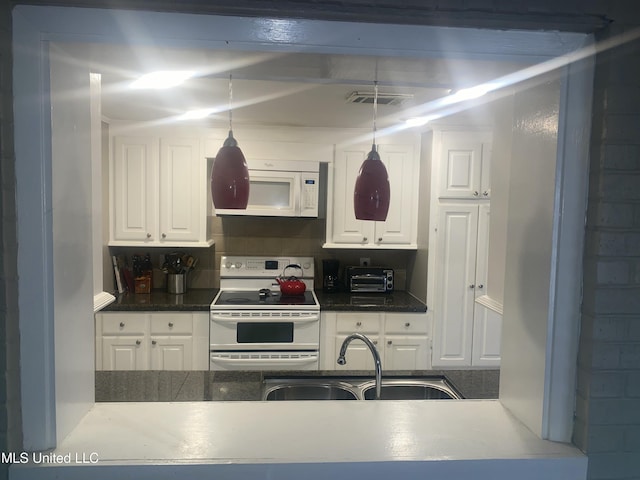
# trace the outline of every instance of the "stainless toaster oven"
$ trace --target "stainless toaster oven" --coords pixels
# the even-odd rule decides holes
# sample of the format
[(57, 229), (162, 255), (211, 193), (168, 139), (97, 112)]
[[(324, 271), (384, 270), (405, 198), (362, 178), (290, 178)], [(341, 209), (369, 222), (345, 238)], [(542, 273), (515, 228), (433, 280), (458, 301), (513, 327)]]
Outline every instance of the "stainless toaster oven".
[(346, 278), (346, 285), (350, 292), (372, 292), (385, 293), (392, 292), (394, 288), (394, 273), (393, 269), (378, 267), (364, 267), (353, 266), (345, 268)]

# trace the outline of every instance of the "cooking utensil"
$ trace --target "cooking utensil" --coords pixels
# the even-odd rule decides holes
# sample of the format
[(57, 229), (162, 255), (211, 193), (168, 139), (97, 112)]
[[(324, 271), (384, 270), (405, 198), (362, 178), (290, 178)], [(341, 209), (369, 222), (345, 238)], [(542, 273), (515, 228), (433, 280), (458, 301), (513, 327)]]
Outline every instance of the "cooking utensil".
[(282, 295), (289, 296), (293, 296), (300, 295), (304, 294), (306, 287), (305, 283), (298, 279), (297, 277), (293, 276), (286, 277), (286, 273), (287, 269), (292, 268), (298, 268), (303, 276), (303, 270), (301, 266), (296, 264), (291, 264), (284, 267), (282, 275), (276, 278), (276, 282), (279, 284)]

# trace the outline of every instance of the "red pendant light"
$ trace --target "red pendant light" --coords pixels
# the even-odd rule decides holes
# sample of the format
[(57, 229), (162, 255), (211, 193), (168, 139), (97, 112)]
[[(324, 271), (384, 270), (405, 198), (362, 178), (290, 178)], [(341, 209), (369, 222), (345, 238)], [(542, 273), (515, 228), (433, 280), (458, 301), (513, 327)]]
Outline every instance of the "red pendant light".
[(373, 129), (373, 142), (372, 149), (368, 154), (360, 169), (355, 185), (354, 192), (354, 205), (355, 217), (360, 220), (381, 221), (385, 221), (387, 216), (390, 202), (390, 187), (387, 170), (380, 157), (377, 151), (375, 141), (378, 87), (375, 82)]
[(248, 203), (250, 183), (248, 169), (245, 158), (233, 135), (232, 128), (232, 112), (231, 108), (232, 94), (231, 74), (229, 80), (229, 134), (215, 158), (213, 165), (211, 179), (211, 190), (213, 202), (216, 209), (246, 209)]

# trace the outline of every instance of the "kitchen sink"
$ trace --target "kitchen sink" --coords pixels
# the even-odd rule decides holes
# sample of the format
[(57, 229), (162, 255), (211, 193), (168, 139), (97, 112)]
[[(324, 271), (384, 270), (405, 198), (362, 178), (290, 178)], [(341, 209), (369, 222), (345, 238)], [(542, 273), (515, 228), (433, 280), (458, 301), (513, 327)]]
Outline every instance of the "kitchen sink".
[[(351, 377), (299, 377), (294, 378), (274, 378), (265, 380), (263, 390), (263, 400), (269, 401), (290, 400), (370, 400), (375, 399), (375, 381), (369, 378)], [(444, 377), (382, 377), (381, 400), (446, 400), (463, 398)]]
[[(383, 378), (381, 390), (380, 400), (443, 400), (460, 399), (461, 397), (453, 388), (443, 382), (442, 384), (431, 381), (421, 381), (396, 379), (385, 381)], [(371, 385), (364, 387), (362, 391), (362, 395), (365, 400), (371, 400), (375, 399), (375, 382), (371, 382)]]
[(354, 392), (347, 386), (331, 383), (322, 383), (317, 381), (303, 382), (299, 379), (294, 383), (285, 383), (274, 385), (266, 389), (263, 396), (264, 400), (272, 401), (285, 400), (357, 400), (358, 398)]

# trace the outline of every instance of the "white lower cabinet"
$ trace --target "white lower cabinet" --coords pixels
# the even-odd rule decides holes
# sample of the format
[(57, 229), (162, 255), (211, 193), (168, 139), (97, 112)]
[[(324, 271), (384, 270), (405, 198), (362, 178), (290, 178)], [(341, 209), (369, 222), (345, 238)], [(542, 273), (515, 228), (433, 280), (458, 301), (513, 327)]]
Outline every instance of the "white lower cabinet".
[(435, 260), (431, 270), (436, 279), (434, 286), (434, 307), (431, 313), (434, 319), (433, 365), (439, 367), (466, 367), (471, 366), (496, 367), (500, 366), (501, 315), (478, 302), (480, 298), (486, 296), (489, 226), (490, 208), (488, 203), (464, 202), (443, 202), (438, 209), (438, 221)]
[(105, 312), (96, 314), (96, 370), (208, 370), (209, 317), (207, 312)]
[(374, 370), (373, 356), (366, 345), (360, 340), (352, 340), (347, 349), (345, 365), (338, 365), (337, 360), (339, 352), (345, 338), (352, 333), (361, 333), (367, 336), (375, 345), (381, 358), (383, 371), (396, 370), (421, 370), (430, 369), (430, 333), (426, 313), (347, 312), (322, 312), (321, 368), (325, 370)]
[(142, 340), (140, 336), (121, 335), (123, 336), (104, 336), (98, 341), (101, 345), (102, 353), (96, 359), (96, 370), (148, 370), (148, 361), (145, 349), (142, 345)]

